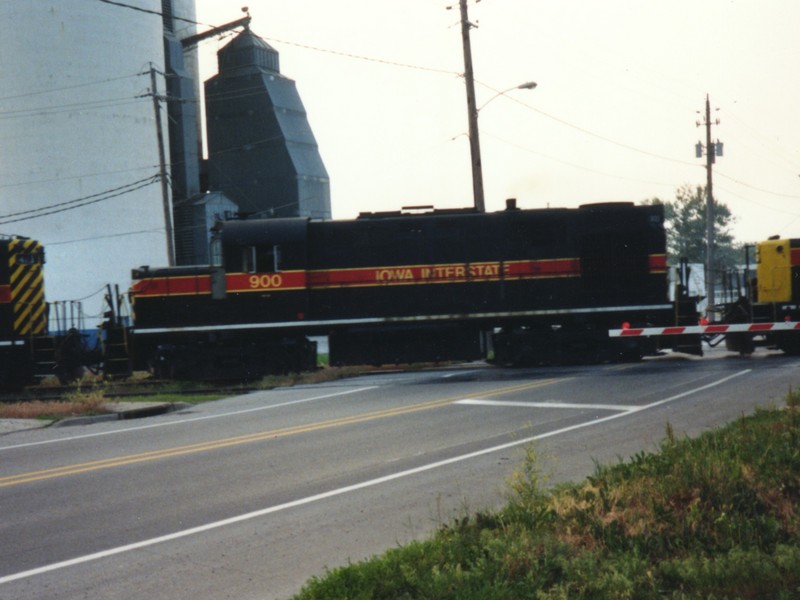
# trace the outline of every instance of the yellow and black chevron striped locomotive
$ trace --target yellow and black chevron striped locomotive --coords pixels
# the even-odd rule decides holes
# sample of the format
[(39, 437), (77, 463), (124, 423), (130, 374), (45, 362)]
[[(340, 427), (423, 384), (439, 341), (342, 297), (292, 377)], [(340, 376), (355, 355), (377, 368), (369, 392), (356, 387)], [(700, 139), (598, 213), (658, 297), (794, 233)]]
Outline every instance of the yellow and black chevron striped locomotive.
[[(218, 224), (213, 243), (214, 266), (135, 269), (130, 294), (135, 325), (132, 332), (137, 366), (151, 365), (160, 374), (194, 378), (229, 370), (245, 377), (271, 370), (301, 370), (315, 363), (315, 349), (308, 336), (328, 336), (331, 364), (372, 364), (485, 358), (490, 347), (497, 363), (528, 364), (638, 358), (654, 349), (653, 340), (609, 339), (608, 330), (626, 322), (639, 326), (676, 324), (676, 304), (668, 299), (663, 207), (615, 203), (587, 205), (577, 209), (518, 210), (512, 202), (505, 210), (488, 214), (464, 209), (363, 214), (354, 220), (314, 221), (303, 218), (229, 221)], [(696, 324), (697, 315), (693, 302), (682, 302), (680, 318)], [(698, 336), (692, 349), (684, 337), (682, 344), (699, 353)]]
[(35, 339), (47, 333), (47, 309), (44, 293), (44, 250), (41, 244), (33, 240), (16, 237), (0, 237), (0, 388), (15, 386), (29, 381), (33, 374), (32, 348)]
[[(109, 369), (109, 359), (99, 347), (90, 349), (86, 340), (88, 336), (79, 330), (83, 315), (67, 315), (64, 309), (68, 303), (74, 309), (79, 302), (49, 304), (45, 298), (44, 274), (45, 270), (45, 253), (43, 245), (39, 241), (17, 236), (0, 236), (0, 390), (15, 389), (35, 381), (37, 377), (55, 376), (63, 382), (78, 378), (86, 367)], [(106, 324), (107, 337), (114, 333)], [(125, 372), (128, 372), (128, 362), (125, 358)], [(55, 314), (51, 321), (51, 309)]]

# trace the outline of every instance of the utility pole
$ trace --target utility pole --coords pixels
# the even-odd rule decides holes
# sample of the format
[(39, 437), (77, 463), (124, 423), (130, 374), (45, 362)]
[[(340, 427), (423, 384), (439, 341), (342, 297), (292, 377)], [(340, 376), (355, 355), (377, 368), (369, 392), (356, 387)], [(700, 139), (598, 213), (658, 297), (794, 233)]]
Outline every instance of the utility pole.
[[(707, 241), (706, 266), (707, 316), (712, 317), (712, 311), (715, 304), (714, 273), (715, 264), (714, 257), (715, 235), (715, 214), (713, 194), (713, 187), (712, 166), (717, 155), (722, 156), (722, 143), (718, 141), (714, 145), (711, 140), (711, 122), (710, 98), (707, 94), (705, 108), (705, 117), (704, 122), (697, 121), (696, 126), (705, 125), (706, 131), (706, 142), (705, 146), (707, 178), (706, 193), (707, 197), (706, 206), (706, 215), (707, 227), (706, 231)], [(702, 157), (703, 144), (699, 141), (696, 147), (696, 154), (698, 158)], [(719, 125), (720, 121), (716, 119), (714, 124)]]
[(165, 98), (158, 96), (157, 87), (156, 69), (151, 62), (150, 74), (151, 82), (151, 94), (154, 106), (157, 138), (159, 158), (159, 176), (161, 184), (162, 201), (166, 234), (166, 238), (168, 261), (168, 266), (175, 266), (175, 256), (172, 211), (169, 194), (164, 144), (163, 128), (161, 118), (160, 101)]
[[(714, 225), (715, 215), (713, 193), (713, 187), (712, 166), (714, 162), (714, 149), (711, 142), (710, 98), (707, 94), (705, 111), (706, 141), (707, 197), (706, 209), (707, 231), (707, 267), (706, 282), (708, 291), (707, 294), (707, 316), (713, 317), (712, 311), (715, 304), (714, 271), (715, 264), (714, 259), (715, 229)], [(709, 320), (715, 320), (711, 317)]]
[(473, 185), (474, 206), (477, 212), (485, 212), (483, 180), (478, 123), (478, 112), (476, 104), (470, 37), (470, 29), (475, 26), (469, 21), (467, 7), (467, 0), (460, 0), (461, 25), (465, 70), (464, 74), (466, 87), (471, 161)]

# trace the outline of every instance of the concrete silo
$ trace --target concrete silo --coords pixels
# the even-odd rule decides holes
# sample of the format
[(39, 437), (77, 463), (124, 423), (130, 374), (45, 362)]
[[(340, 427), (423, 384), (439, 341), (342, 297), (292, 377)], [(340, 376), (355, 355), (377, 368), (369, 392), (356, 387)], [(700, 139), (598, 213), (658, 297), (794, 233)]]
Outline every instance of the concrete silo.
[[(87, 297), (110, 282), (127, 288), (131, 268), (143, 264), (162, 265), (167, 263), (165, 224), (161, 188), (157, 179), (159, 163), (150, 71), (151, 64), (163, 74), (165, 21), (160, 12), (194, 19), (193, 0), (129, 0), (116, 4), (95, 0), (5, 0), (0, 3), (0, 43), (3, 59), (0, 68), (0, 233), (30, 236), (44, 242), (47, 254), (46, 285), (49, 299), (73, 299)], [(181, 33), (191, 33), (191, 25), (180, 20)], [(162, 75), (156, 78), (160, 94), (166, 90)], [(166, 129), (166, 110), (161, 103), (162, 119)]]

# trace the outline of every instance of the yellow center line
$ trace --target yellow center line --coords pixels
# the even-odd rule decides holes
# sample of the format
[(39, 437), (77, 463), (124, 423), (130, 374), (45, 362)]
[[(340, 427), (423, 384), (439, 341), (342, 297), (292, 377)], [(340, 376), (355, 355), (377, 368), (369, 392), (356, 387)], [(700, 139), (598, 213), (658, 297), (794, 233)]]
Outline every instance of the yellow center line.
[[(460, 396), (455, 398), (449, 398), (376, 411), (309, 424), (282, 428), (251, 434), (192, 444), (99, 460), (7, 476), (0, 478), (0, 487), (6, 487), (58, 477), (105, 469), (225, 448), (342, 426), (386, 418), (446, 406), (460, 400)], [(545, 386), (565, 380), (561, 379), (548, 379), (535, 382), (491, 390), (480, 395), (483, 397), (492, 397)]]

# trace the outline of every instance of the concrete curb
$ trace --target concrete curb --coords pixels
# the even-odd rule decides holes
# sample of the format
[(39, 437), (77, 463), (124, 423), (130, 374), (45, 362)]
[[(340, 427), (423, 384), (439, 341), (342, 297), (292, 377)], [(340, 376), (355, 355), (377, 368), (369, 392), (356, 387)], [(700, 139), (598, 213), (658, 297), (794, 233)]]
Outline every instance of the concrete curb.
[(10, 434), (15, 432), (50, 427), (62, 427), (78, 425), (82, 425), (119, 420), (137, 419), (160, 415), (190, 408), (192, 404), (182, 403), (150, 402), (121, 402), (109, 402), (104, 407), (110, 412), (106, 414), (88, 416), (70, 417), (60, 420), (24, 419), (0, 419), (0, 435)]
[(191, 404), (181, 403), (135, 402), (111, 402), (104, 407), (111, 412), (106, 414), (67, 418), (53, 423), (52, 427), (60, 427), (91, 424), (101, 422), (135, 419), (143, 418), (165, 414), (189, 408)]

